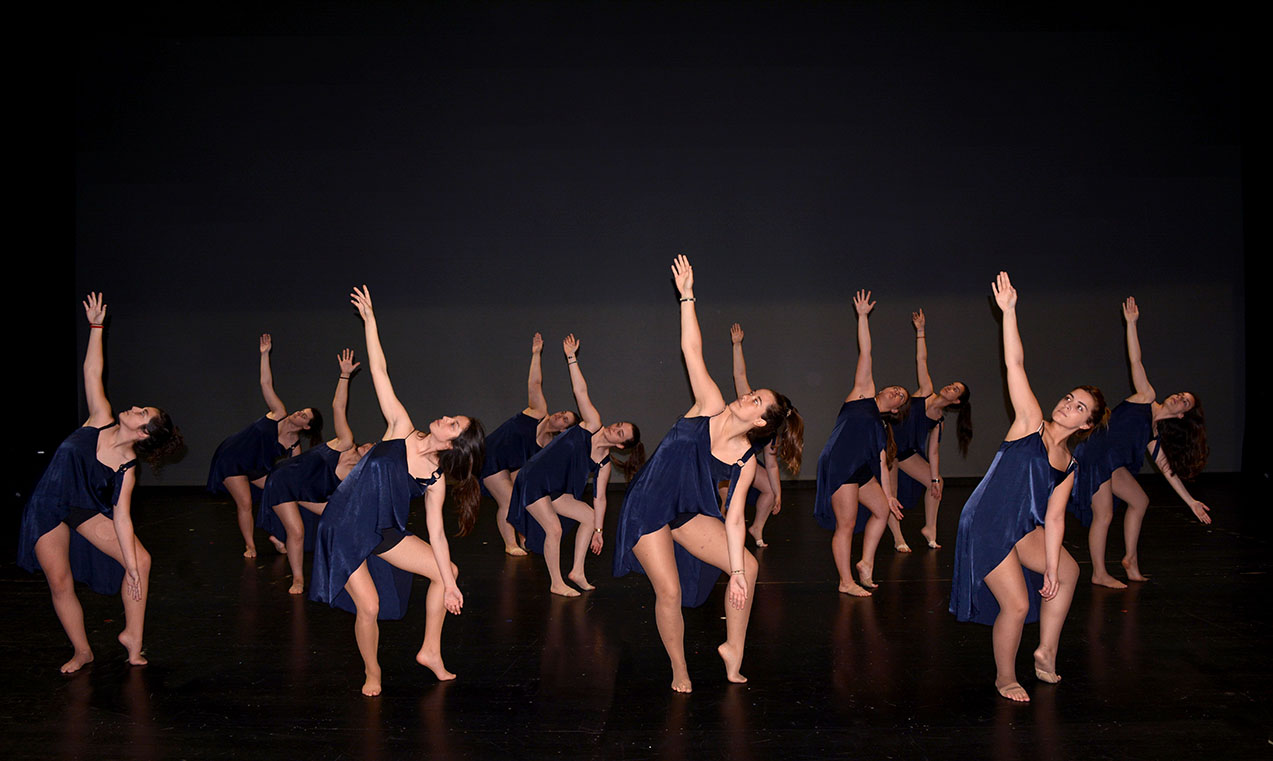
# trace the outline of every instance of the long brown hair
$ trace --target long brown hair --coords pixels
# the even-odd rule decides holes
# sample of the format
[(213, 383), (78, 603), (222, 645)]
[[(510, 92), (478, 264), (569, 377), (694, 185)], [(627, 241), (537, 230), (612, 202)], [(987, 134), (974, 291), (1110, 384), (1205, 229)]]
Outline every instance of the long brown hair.
[(1209, 447), (1206, 434), (1205, 417), (1200, 401), (1196, 394), (1190, 393), (1196, 404), (1181, 418), (1166, 418), (1157, 422), (1159, 445), (1172, 473), (1183, 480), (1192, 479), (1204, 469), (1209, 456)]
[(1086, 391), (1094, 399), (1094, 404), (1089, 413), (1089, 419), (1090, 427), (1086, 429), (1080, 429), (1070, 436), (1067, 442), (1067, 446), (1071, 451), (1080, 442), (1086, 439), (1093, 433), (1098, 430), (1106, 427), (1110, 414), (1103, 392), (1098, 387), (1091, 385), (1079, 385), (1074, 388)]
[(481, 423), (476, 417), (469, 417), (470, 423), (467, 429), (452, 441), (452, 447), (438, 454), (439, 469), (447, 479), (452, 482), (451, 492), (458, 508), (459, 528), (456, 535), (463, 536), (470, 532), (476, 521), (481, 494), (477, 476), (481, 472), (485, 455), (485, 432)]
[(633, 432), (632, 436), (621, 444), (623, 456), (617, 460), (614, 456), (617, 448), (612, 448), (610, 452), (611, 461), (623, 474), (626, 481), (630, 482), (638, 471), (644, 464), (646, 460), (646, 452), (642, 442), (640, 429), (636, 424), (630, 421), (623, 421), (630, 425)]
[(796, 475), (801, 467), (803, 448), (804, 422), (801, 416), (787, 396), (771, 390), (775, 397), (775, 403), (765, 410), (761, 418), (766, 422), (764, 426), (751, 428), (747, 434), (748, 441), (754, 446), (775, 438), (775, 449), (778, 457), (792, 475)]

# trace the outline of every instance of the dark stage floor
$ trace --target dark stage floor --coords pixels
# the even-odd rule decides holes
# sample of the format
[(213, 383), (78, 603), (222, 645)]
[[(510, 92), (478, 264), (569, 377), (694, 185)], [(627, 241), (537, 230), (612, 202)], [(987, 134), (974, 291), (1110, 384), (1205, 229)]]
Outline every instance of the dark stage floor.
[[(865, 601), (837, 595), (828, 534), (813, 524), (811, 486), (788, 487), (785, 509), (769, 528), (744, 666), (749, 685), (727, 684), (714, 648), (723, 638), (722, 585), (702, 609), (686, 611), (686, 640), (695, 692), (687, 697), (669, 691), (670, 672), (652, 620), (653, 594), (643, 576), (611, 578), (609, 551), (588, 566), (598, 589), (572, 601), (551, 597), (541, 558), (504, 558), (488, 509), (473, 536), (451, 542), (466, 600), (463, 616), (448, 618), (443, 641), (445, 661), (460, 679), (444, 685), (412, 661), (423, 630), (423, 581), (417, 581), (407, 619), (381, 625), (385, 695), (364, 699), (351, 615), (287, 595), (287, 563), (262, 540), (263, 558), (243, 560), (231, 505), (190, 490), (140, 490), (136, 529), (154, 555), (145, 668), (129, 668), (113, 638), (122, 625), (120, 600), (81, 591), (97, 662), (70, 678), (56, 671), (71, 651), (53, 613), (44, 580), (8, 566), (0, 570), (4, 599), (0, 756), (7, 759), (366, 758), (823, 759), (1130, 759), (1271, 757), (1270, 613), (1257, 599), (1268, 591), (1269, 549), (1259, 499), (1243, 494), (1238, 477), (1212, 477), (1194, 491), (1213, 508), (1214, 525), (1204, 528), (1157, 483), (1143, 541), (1142, 569), (1154, 578), (1122, 592), (1087, 585), (1086, 534), (1073, 523), (1066, 542), (1085, 572), (1062, 641), (1057, 687), (1026, 678), (1038, 627), (1027, 627), (1019, 671), (1035, 702), (1016, 706), (994, 692), (989, 627), (957, 623), (947, 611), (956, 518), (972, 484), (951, 484), (942, 518), (944, 550), (923, 548), (916, 515), (907, 522), (914, 555), (896, 555), (887, 541), (879, 556), (877, 597)], [(1121, 550), (1121, 527), (1111, 535), (1111, 554)]]

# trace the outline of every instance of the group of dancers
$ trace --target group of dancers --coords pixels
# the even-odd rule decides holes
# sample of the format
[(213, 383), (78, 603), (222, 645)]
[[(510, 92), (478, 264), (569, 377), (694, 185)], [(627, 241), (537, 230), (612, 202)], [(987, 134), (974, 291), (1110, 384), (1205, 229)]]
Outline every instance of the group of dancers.
[[(342, 350), (332, 409), (335, 438), (321, 442), (322, 415), (313, 407), (290, 412), (272, 387), (270, 335), (260, 338), (260, 385), (269, 413), (217, 447), (207, 488), (233, 498), (247, 557), (255, 556), (258, 525), (290, 563), (293, 595), (305, 592), (303, 553), (313, 550), (310, 598), (353, 612), (366, 696), (381, 693), (377, 620), (403, 617), (414, 575), (428, 578), (424, 637), (416, 658), (442, 681), (455, 678), (443, 663), (441, 636), (447, 613), (460, 614), (464, 603), (444, 526), (443, 505), (449, 483), (462, 537), (474, 526), (483, 488), (494, 498), (504, 552), (543, 554), (553, 594), (571, 597), (593, 588), (585, 571), (586, 555), (604, 548), (607, 485), (616, 466), (628, 480), (614, 538), (613, 574), (644, 573), (654, 589), (657, 628), (671, 664), (673, 690), (690, 692), (681, 607), (702, 605), (722, 573), (727, 573), (725, 641), (717, 647), (730, 682), (745, 682), (741, 667), (758, 566), (744, 539), (764, 548), (764, 524), (783, 507), (779, 464), (798, 474), (803, 452), (803, 419), (786, 395), (748, 383), (741, 325), (731, 329), (736, 400), (728, 403), (706, 369), (690, 261), (679, 255), (670, 268), (679, 296), (681, 349), (695, 402), (647, 459), (639, 428), (629, 420), (606, 424), (590, 398), (573, 334), (562, 342), (577, 411), (550, 412), (542, 388), (542, 337), (532, 339), (527, 406), (488, 435), (474, 416), (444, 416), (419, 429), (394, 392), (368, 287), (354, 288), (350, 299), (364, 323), (366, 363), (387, 428), (378, 443), (357, 443), (346, 416), (351, 379), (361, 366), (351, 349)], [(1208, 510), (1182, 484), (1205, 466), (1207, 449), (1201, 405), (1189, 391), (1158, 401), (1141, 362), (1134, 298), (1122, 305), (1135, 392), (1110, 415), (1099, 388), (1077, 385), (1045, 418), (1027, 380), (1016, 318), (1017, 295), (1006, 273), (999, 274), (991, 289), (1002, 314), (1004, 361), (1014, 419), (996, 456), (960, 515), (950, 609), (961, 620), (992, 624), (997, 689), (1006, 699), (1029, 700), (1015, 674), (1015, 658), (1025, 622), (1040, 619), (1040, 643), (1033, 656), (1037, 678), (1054, 683), (1060, 634), (1079, 576), (1077, 564), (1061, 544), (1067, 507), (1088, 525), (1094, 584), (1122, 587), (1105, 569), (1105, 539), (1117, 498), (1126, 501), (1124, 566), (1129, 580), (1142, 581), (1136, 546), (1148, 499), (1133, 477), (1146, 450), (1200, 522), (1209, 523)], [(89, 294), (84, 306), (91, 332), (83, 371), (90, 418), (58, 448), (23, 512), (19, 564), (48, 578), (55, 610), (75, 650), (62, 672), (75, 672), (93, 659), (73, 581), (124, 597), (125, 629), (119, 636), (131, 664), (143, 665), (142, 634), (151, 559), (134, 533), (129, 511), (137, 457), (158, 464), (182, 447), (181, 435), (168, 414), (155, 407), (134, 407), (113, 417), (102, 383), (105, 305), (100, 294)], [(929, 375), (925, 314), (915, 311), (917, 389), (875, 385), (871, 358), (871, 292), (856, 293), (858, 356), (853, 385), (818, 461), (815, 517), (829, 531), (842, 594), (870, 596), (876, 550), (887, 528), (898, 552), (911, 552), (899, 526), (904, 506), (924, 505), (923, 539), (938, 550), (937, 515), (944, 489), (939, 454), (945, 415), (954, 411), (959, 448), (965, 455), (972, 436), (970, 391), (961, 380), (936, 389)], [(423, 496), (428, 541), (407, 531), (410, 504)], [(577, 524), (570, 569), (563, 579), (560, 559), (562, 539)], [(750, 530), (744, 513), (750, 489), (760, 492)], [(860, 560), (852, 563), (852, 541), (865, 516)]]

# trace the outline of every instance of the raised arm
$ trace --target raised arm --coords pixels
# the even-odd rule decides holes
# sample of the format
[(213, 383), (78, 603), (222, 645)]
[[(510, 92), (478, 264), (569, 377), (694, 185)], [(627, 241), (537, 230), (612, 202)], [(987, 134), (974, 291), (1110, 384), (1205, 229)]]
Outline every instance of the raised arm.
[(1129, 364), (1135, 393), (1128, 400), (1137, 403), (1145, 403), (1154, 401), (1156, 397), (1156, 392), (1148, 380), (1143, 363), (1137, 325), (1139, 317), (1139, 309), (1133, 297), (1129, 297), (1123, 302), (1122, 309), (1126, 324), (1126, 340)]
[(860, 290), (855, 294), (854, 303), (857, 319), (858, 356), (853, 388), (845, 402), (873, 396), (875, 392), (872, 365), (872, 350), (868, 316), (876, 304), (870, 300), (871, 291)]
[[(1191, 495), (1179, 477), (1173, 473), (1164, 453), (1159, 449), (1155, 459), (1155, 463), (1168, 483), (1200, 522), (1204, 524), (1210, 524), (1209, 507)], [(1151, 441), (1149, 448), (1152, 454), (1154, 446)]]
[(532, 339), (532, 352), (527, 382), (528, 390), (528, 406), (522, 413), (541, 421), (548, 413), (547, 402), (542, 389), (542, 377), (541, 356), (543, 345), (542, 335), (536, 331)]
[(594, 434), (601, 426), (601, 419), (600, 414), (590, 400), (587, 385), (578, 362), (577, 353), (580, 343), (574, 335), (570, 334), (563, 341), (563, 350), (566, 357), (572, 385), (572, 389), (581, 417), (580, 426)]
[(404, 438), (413, 431), (414, 427), (404, 407), (396, 396), (387, 371), (387, 363), (381, 344), (369, 290), (365, 284), (361, 290), (355, 286), (351, 294), (351, 302), (358, 310), (364, 321), (368, 363), (377, 397), (382, 413), (387, 423), (387, 429), (383, 438), (386, 440)]
[(686, 417), (715, 415), (725, 409), (725, 403), (718, 387), (708, 373), (702, 353), (702, 337), (697, 317), (693, 287), (693, 271), (687, 257), (679, 254), (670, 267), (680, 296), (681, 336), (681, 347), (695, 400)]
[(607, 504), (607, 493), (608, 483), (613, 471), (612, 463), (606, 462), (600, 469), (595, 480), (593, 507), (594, 514), (593, 531), (590, 548), (593, 553), (599, 555), (603, 547), (603, 536), (604, 520)]
[(928, 366), (928, 355), (926, 341), (926, 320), (923, 310), (922, 309), (912, 313), (912, 322), (916, 332), (916, 367), (918, 387), (915, 397), (922, 400), (933, 393), (933, 385)]
[(752, 392), (747, 377), (746, 368), (742, 345), (744, 337), (744, 331), (739, 323), (734, 323), (731, 327), (732, 357), (732, 370), (736, 396), (741, 397)]
[(342, 452), (354, 446), (354, 436), (347, 419), (347, 407), (350, 378), (361, 364), (353, 359), (354, 355), (352, 349), (346, 348), (338, 356), (338, 362), (340, 370), (337, 384), (332, 403), (333, 415), (336, 437), (329, 444), (332, 448)]
[(269, 408), (268, 418), (275, 420), (281, 420), (287, 416), (287, 410), (285, 405), (276, 393), (273, 384), (270, 356), (272, 348), (272, 339), (270, 334), (266, 333), (261, 335), (259, 339), (260, 361), (260, 376), (259, 381), (264, 400)]
[(992, 285), (992, 292), (997, 304), (1002, 311), (1002, 323), (1004, 358), (1009, 394), (1014, 411), (1014, 420), (1006, 437), (1007, 440), (1014, 440), (1035, 432), (1043, 421), (1041, 409), (1030, 387), (1024, 367), (1024, 352), (1016, 317), (1017, 293), (1006, 272), (1001, 271)]
[(463, 604), (463, 597), (458, 587), (451, 565), (449, 553), (449, 546), (444, 526), (443, 505), (445, 494), (445, 479), (439, 478), (435, 483), (428, 487), (425, 498), (426, 508), (426, 524), (429, 535), (429, 543), (436, 561), (444, 594), (444, 608), (452, 614), (460, 615)]
[(94, 294), (90, 292), (83, 303), (87, 320), (90, 326), (90, 331), (83, 369), (84, 385), (89, 414), (85, 424), (99, 427), (108, 424), (113, 418), (110, 405), (105, 393), (103, 381), (104, 360), (103, 339), (106, 306), (101, 293)]

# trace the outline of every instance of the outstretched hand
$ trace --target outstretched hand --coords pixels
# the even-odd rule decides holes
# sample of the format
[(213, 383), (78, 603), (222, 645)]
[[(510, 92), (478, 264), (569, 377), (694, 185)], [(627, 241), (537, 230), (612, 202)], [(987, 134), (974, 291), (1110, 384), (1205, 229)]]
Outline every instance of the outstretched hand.
[(352, 349), (347, 348), (338, 354), (338, 361), (340, 369), (340, 375), (347, 377), (352, 376), (353, 372), (358, 369), (361, 363), (354, 361), (354, 353)]
[(693, 294), (693, 271), (688, 259), (685, 255), (681, 254), (674, 259), (671, 269), (674, 279), (675, 284), (682, 298), (690, 298)]
[(1012, 286), (1008, 274), (1004, 271), (1000, 271), (997, 276), (995, 281), (992, 285), (992, 292), (997, 303), (1001, 310), (1006, 311), (1015, 308), (1018, 298), (1016, 289)]
[(268, 333), (264, 333), (259, 338), (259, 350), (262, 355), (270, 352), (272, 348), (272, 336)]
[(373, 308), (369, 290), (365, 284), (359, 289), (356, 285), (350, 294), (351, 302), (358, 310), (361, 317), (366, 320), (374, 316)]
[(1190, 509), (1201, 523), (1209, 525), (1211, 521), (1209, 514), (1209, 508), (1203, 503), (1197, 500), (1187, 503)]
[(532, 339), (532, 353), (537, 354), (541, 353), (543, 346), (543, 339), (541, 333), (536, 332)]
[(854, 302), (855, 310), (858, 315), (865, 315), (870, 314), (877, 302), (871, 301), (871, 291), (863, 289), (859, 289), (854, 298)]
[(903, 505), (894, 497), (889, 496), (887, 499), (889, 509), (895, 518), (899, 521), (903, 519)]
[(917, 311), (912, 313), (912, 322), (914, 327), (917, 331), (925, 329), (926, 319), (922, 308)]
[(1139, 308), (1135, 301), (1134, 297), (1129, 297), (1123, 302), (1122, 309), (1124, 318), (1129, 323), (1136, 323), (1139, 317)]
[(458, 587), (453, 587), (444, 591), (444, 606), (446, 610), (455, 615), (460, 615), (463, 604), (463, 596)]
[(573, 359), (578, 351), (581, 342), (572, 334), (570, 334), (564, 338), (562, 344), (565, 355), (569, 358)]
[(730, 331), (732, 344), (740, 344), (744, 339), (744, 331), (739, 323), (736, 322), (732, 324)]
[(96, 293), (90, 292), (82, 303), (84, 307), (87, 319), (90, 325), (102, 325), (106, 315), (106, 306), (103, 301), (103, 294), (100, 292)]

